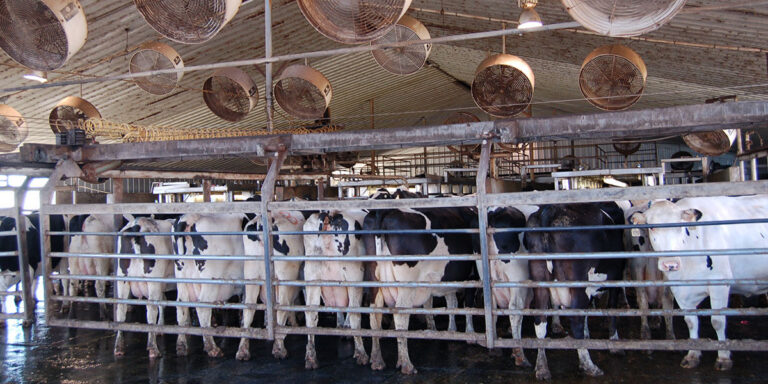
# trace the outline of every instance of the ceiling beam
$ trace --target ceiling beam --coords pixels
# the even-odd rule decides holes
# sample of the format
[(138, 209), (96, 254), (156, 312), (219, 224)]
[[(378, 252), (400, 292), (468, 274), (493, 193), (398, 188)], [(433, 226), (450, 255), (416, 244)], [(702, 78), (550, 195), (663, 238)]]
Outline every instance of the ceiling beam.
[(768, 102), (735, 102), (682, 106), (642, 110), (553, 117), (499, 120), (463, 124), (410, 127), (297, 135), (280, 135), (139, 143), (88, 145), (80, 148), (26, 143), (20, 150), (22, 161), (50, 163), (63, 159), (71, 159), (78, 162), (129, 160), (180, 160), (210, 158), (263, 156), (283, 148), (294, 154), (372, 150), (476, 143), (486, 138), (506, 143), (575, 139), (640, 139), (676, 136), (693, 132), (746, 128), (768, 123)]

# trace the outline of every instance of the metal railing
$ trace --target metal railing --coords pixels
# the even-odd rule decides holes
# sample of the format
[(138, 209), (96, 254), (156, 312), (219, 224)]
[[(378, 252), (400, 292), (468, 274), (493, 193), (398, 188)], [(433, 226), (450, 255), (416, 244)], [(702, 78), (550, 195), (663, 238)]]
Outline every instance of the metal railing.
[(3, 275), (11, 275), (16, 278), (21, 289), (19, 290), (7, 292), (0, 292), (0, 300), (5, 301), (6, 296), (13, 296), (21, 299), (23, 305), (14, 313), (7, 313), (8, 309), (3, 302), (1, 307), (4, 311), (0, 311), (0, 322), (9, 319), (22, 319), (25, 326), (31, 325), (34, 319), (34, 307), (35, 299), (32, 290), (32, 278), (29, 273), (29, 257), (27, 247), (27, 235), (26, 220), (21, 207), (8, 208), (0, 209), (0, 216), (13, 218), (16, 223), (16, 230), (0, 232), (0, 237), (15, 237), (16, 247), (17, 251), (8, 251), (0, 252), (0, 258), (18, 258), (19, 271), (4, 271)]

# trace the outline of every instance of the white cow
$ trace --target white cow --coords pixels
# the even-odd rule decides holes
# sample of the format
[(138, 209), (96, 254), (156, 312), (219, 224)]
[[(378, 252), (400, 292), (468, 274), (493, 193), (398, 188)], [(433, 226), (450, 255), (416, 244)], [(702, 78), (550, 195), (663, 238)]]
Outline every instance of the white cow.
[[(493, 282), (518, 282), (525, 281), (530, 279), (528, 260), (497, 260), (494, 256), (528, 252), (523, 245), (523, 232), (501, 232), (488, 236), (488, 250), (490, 261), (490, 271)], [(527, 217), (539, 209), (538, 206), (523, 205), (511, 207), (494, 207), (488, 208), (488, 228), (525, 228)], [(495, 304), (499, 309), (523, 309), (528, 308), (532, 298), (532, 289), (522, 287), (511, 287), (509, 288), (496, 288), (492, 290)], [(521, 339), (523, 315), (510, 315), (510, 330), (514, 339)], [(517, 366), (531, 366), (526, 358), (522, 348), (514, 348), (512, 356)], [(478, 260), (477, 265), (478, 271), (482, 270), (482, 261)], [(475, 244), (475, 251), (480, 252), (479, 244)]]
[[(114, 236), (82, 235), (72, 235), (69, 248), (69, 253), (114, 253), (115, 247)], [(114, 232), (116, 228), (113, 215), (83, 215), (72, 217), (69, 225), (70, 231), (87, 233), (100, 232)], [(69, 272), (73, 275), (85, 275), (106, 276), (110, 275), (112, 263), (109, 259), (103, 258), (71, 257), (68, 261)], [(106, 288), (106, 280), (97, 280), (94, 284), (97, 298), (105, 298)], [(77, 296), (79, 292), (80, 280), (69, 279), (69, 295)], [(106, 304), (100, 303), (100, 313), (102, 318), (106, 317)]]
[[(758, 218), (768, 218), (768, 194), (742, 197), (715, 197), (682, 199), (675, 203), (663, 200), (654, 202), (647, 211), (632, 215), (632, 222), (638, 224), (681, 223)], [(720, 226), (699, 226), (649, 229), (651, 246), (658, 251), (768, 248), (768, 223)], [(659, 259), (658, 266), (669, 280), (734, 279), (754, 279), (763, 280), (768, 278), (768, 254), (732, 257), (714, 254), (692, 257), (663, 257)], [(768, 292), (768, 286), (738, 284), (729, 286), (676, 286), (671, 289), (680, 309), (695, 309), (700, 302), (709, 297), (713, 310), (727, 307), (730, 294), (754, 295)], [(726, 318), (722, 315), (710, 317), (719, 341), (725, 340)], [(714, 367), (719, 370), (729, 370), (732, 366), (730, 351), (720, 350)], [(680, 365), (690, 369), (698, 366), (702, 351), (690, 350)], [(685, 316), (691, 339), (698, 339), (698, 320), (696, 316)]]
[[(671, 291), (666, 287), (635, 287), (639, 310), (647, 310), (652, 306), (666, 310), (672, 310), (674, 306)], [(654, 257), (628, 258), (628, 270), (632, 281), (661, 281), (664, 277), (662, 273), (657, 267), (658, 258)], [(647, 229), (635, 228), (630, 230), (626, 230), (624, 238), (625, 248), (636, 252), (649, 252), (654, 251), (650, 243)], [(629, 223), (629, 218), (635, 213), (642, 212), (649, 207), (649, 201), (616, 201), (624, 212), (625, 218)], [(651, 339), (651, 329), (647, 315), (641, 315), (641, 339)], [(664, 316), (666, 339), (675, 339), (671, 314)]]
[[(356, 256), (365, 254), (364, 246), (360, 235), (348, 234), (321, 235), (316, 234), (304, 234), (304, 248), (308, 256)], [(343, 261), (306, 261), (304, 267), (304, 277), (306, 281), (336, 281), (359, 282), (364, 280), (364, 266), (363, 262)], [(349, 231), (361, 229), (367, 212), (360, 210), (348, 210), (346, 211), (324, 211), (312, 214), (304, 225), (304, 231)], [(323, 305), (335, 307), (362, 307), (363, 287), (329, 287), (305, 286), (306, 306), (319, 306), (322, 298)], [(314, 336), (309, 334), (306, 349), (305, 366), (308, 370), (318, 368)], [(368, 358), (361, 336), (354, 336), (355, 350), (354, 357), (359, 365), (368, 364)], [(348, 317), (349, 328), (361, 329), (361, 312), (349, 312)], [(306, 327), (311, 328), (317, 327), (318, 313), (314, 311), (305, 311)]]
[[(265, 280), (264, 243), (260, 234), (250, 234), (243, 236), (245, 254), (251, 256), (259, 256), (252, 261), (244, 261), (244, 279)], [(299, 256), (304, 255), (304, 245), (301, 235), (273, 235), (271, 242), (274, 256)], [(299, 211), (276, 211), (272, 213), (271, 221), (272, 231), (301, 231), (305, 221), (304, 216)], [(301, 261), (274, 261), (274, 275), (277, 280), (299, 280)], [(282, 286), (278, 285), (275, 289), (276, 303), (284, 306), (293, 304), (298, 296), (299, 286)], [(266, 290), (262, 290), (260, 285), (246, 285), (243, 301), (246, 304), (257, 304), (259, 297), (266, 303)], [(277, 335), (273, 345), (273, 355), (280, 359), (287, 357), (287, 351), (284, 345), (285, 335)], [(242, 338), (237, 353), (237, 360), (250, 360), (249, 338)], [(244, 226), (246, 231), (263, 231), (263, 216), (258, 214)], [(244, 309), (242, 327), (246, 328), (250, 327), (255, 313), (255, 309)], [(277, 311), (277, 324), (284, 327), (291, 312)]]
[[(118, 242), (118, 253), (125, 254), (150, 255), (173, 255), (173, 244), (171, 236), (121, 236)], [(158, 278), (168, 278), (174, 275), (173, 262), (168, 259), (119, 259), (117, 275), (122, 276)], [(167, 284), (162, 282), (139, 282), (117, 281), (117, 298), (126, 299), (131, 295), (139, 299), (145, 298), (153, 301), (164, 300)], [(132, 220), (120, 231), (124, 233), (171, 232), (174, 220), (157, 220), (145, 217), (139, 217)], [(147, 324), (164, 324), (163, 307), (155, 305), (146, 305)], [(148, 332), (147, 348), (150, 359), (159, 358), (161, 354), (157, 345), (155, 332)], [(124, 353), (124, 343), (122, 331), (118, 330), (115, 343), (114, 354), (121, 357)], [(124, 304), (117, 304), (115, 322), (125, 322), (128, 305)]]
[[(201, 260), (176, 260), (175, 277), (190, 279), (244, 279), (243, 261), (223, 260), (215, 260), (215, 256), (234, 255), (244, 255), (242, 236), (236, 235), (196, 235), (195, 232), (240, 232), (248, 219), (244, 214), (188, 214), (181, 217), (175, 225), (174, 231), (179, 233), (174, 236), (176, 253), (180, 255), (201, 255)], [(242, 287), (230, 284), (178, 283), (178, 300), (185, 302), (218, 303), (225, 302), (231, 297), (242, 293)], [(217, 346), (212, 336), (203, 336), (204, 349), (210, 357), (223, 357), (221, 349)], [(212, 308), (196, 307), (196, 311), (201, 328), (210, 328)], [(181, 326), (190, 326), (189, 307), (177, 306), (177, 323)], [(184, 355), (188, 354), (187, 335), (179, 334), (177, 341), (177, 355)]]

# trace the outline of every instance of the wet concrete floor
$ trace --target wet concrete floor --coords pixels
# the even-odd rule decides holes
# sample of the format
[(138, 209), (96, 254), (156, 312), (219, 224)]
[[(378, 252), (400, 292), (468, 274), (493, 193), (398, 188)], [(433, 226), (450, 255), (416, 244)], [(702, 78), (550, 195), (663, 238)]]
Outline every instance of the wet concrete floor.
[[(380, 372), (372, 372), (369, 367), (358, 367), (352, 359), (353, 346), (351, 340), (329, 337), (317, 337), (319, 369), (310, 372), (304, 369), (305, 337), (293, 336), (287, 339), (288, 359), (280, 361), (271, 357), (271, 343), (264, 341), (251, 341), (252, 361), (245, 362), (235, 361), (238, 339), (216, 339), (226, 354), (224, 358), (212, 359), (203, 353), (201, 338), (191, 336), (190, 357), (176, 357), (174, 335), (161, 336), (158, 341), (165, 356), (155, 361), (150, 361), (145, 350), (146, 338), (144, 334), (126, 333), (126, 355), (120, 359), (113, 356), (114, 332), (53, 328), (44, 326), (42, 302), (37, 305), (38, 321), (29, 329), (22, 328), (20, 322), (9, 320), (7, 326), (0, 330), (0, 383), (172, 383), (176, 384), (299, 383), (536, 383), (533, 370), (515, 368), (507, 350), (490, 352), (481, 347), (458, 342), (411, 340), (409, 344), (411, 357), (419, 372), (417, 376), (403, 376), (394, 367), (396, 359), (396, 342), (389, 339), (381, 341), (387, 368)], [(651, 355), (630, 351), (624, 356), (614, 356), (605, 351), (592, 351), (594, 362), (605, 371), (605, 376), (598, 378), (585, 377), (578, 372), (578, 363), (575, 351), (549, 351), (548, 356), (554, 383), (663, 383), (686, 384), (712, 383), (725, 384), (750, 383), (768, 383), (768, 352), (733, 354), (734, 366), (730, 372), (714, 371), (715, 352), (704, 352), (701, 365), (698, 369), (687, 370), (678, 366), (684, 352), (655, 352)], [(768, 334), (768, 318), (734, 318), (729, 319), (729, 336), (762, 339)], [(638, 325), (636, 319), (621, 319), (621, 337), (636, 337)], [(93, 319), (99, 313), (95, 306), (79, 306), (77, 317)], [(590, 320), (593, 337), (605, 337), (601, 323)], [(701, 321), (702, 337), (715, 337), (708, 320)], [(685, 337), (688, 333), (681, 318), (675, 324), (678, 337)], [(136, 309), (130, 314), (129, 320), (140, 322), (144, 312)], [(525, 336), (532, 337), (532, 323), (524, 322)], [(535, 362), (536, 352), (529, 350), (526, 355), (531, 362)], [(169, 324), (174, 322), (174, 313), (168, 310), (166, 317)], [(335, 318), (328, 317), (323, 320), (331, 325)], [(663, 337), (661, 330), (654, 332), (654, 337)], [(419, 320), (411, 323), (418, 328)]]

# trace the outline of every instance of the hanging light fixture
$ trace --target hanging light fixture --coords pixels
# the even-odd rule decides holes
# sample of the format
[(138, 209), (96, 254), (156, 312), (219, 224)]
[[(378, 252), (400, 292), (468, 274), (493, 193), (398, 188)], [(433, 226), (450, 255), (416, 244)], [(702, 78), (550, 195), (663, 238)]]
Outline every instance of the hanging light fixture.
[(45, 83), (48, 81), (46, 73), (42, 71), (34, 70), (29, 73), (22, 75), (22, 77), (28, 80), (31, 80), (36, 81), (41, 83)]
[(540, 15), (534, 10), (539, 0), (518, 0), (519, 7), (523, 10), (520, 16), (519, 21), (518, 29), (527, 29), (539, 27), (543, 25)]

